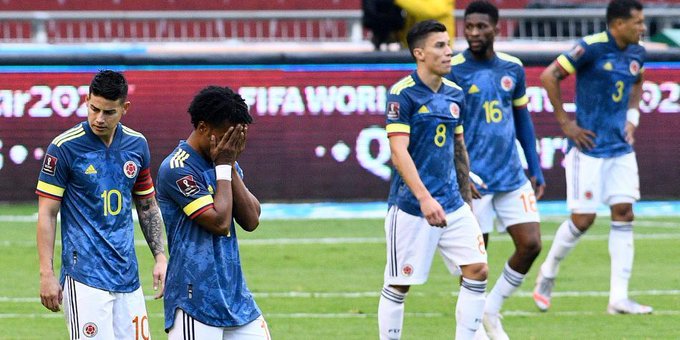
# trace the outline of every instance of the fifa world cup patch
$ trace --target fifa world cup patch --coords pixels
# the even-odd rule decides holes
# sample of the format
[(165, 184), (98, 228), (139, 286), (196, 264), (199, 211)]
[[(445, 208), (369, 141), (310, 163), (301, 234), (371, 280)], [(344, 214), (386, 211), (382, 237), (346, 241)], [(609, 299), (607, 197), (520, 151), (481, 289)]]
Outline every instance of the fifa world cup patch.
[(92, 322), (88, 322), (83, 326), (82, 331), (82, 332), (85, 337), (91, 338), (96, 336), (98, 332), (98, 328), (96, 324)]
[(390, 119), (398, 119), (400, 115), (400, 104), (397, 102), (388, 102), (387, 108), (387, 118)]
[(41, 171), (46, 174), (53, 176), (55, 175), (56, 169), (56, 165), (58, 161), (58, 158), (49, 154), (46, 154)]
[(584, 54), (585, 50), (580, 44), (575, 45), (572, 49), (568, 54), (572, 59), (572, 60), (576, 61)]
[(192, 175), (187, 175), (177, 180), (176, 183), (179, 189), (185, 196), (189, 197), (194, 194), (198, 193), (200, 190), (194, 179)]
[(133, 178), (137, 175), (138, 171), (138, 166), (132, 161), (127, 161), (123, 166), (123, 171), (127, 178)]

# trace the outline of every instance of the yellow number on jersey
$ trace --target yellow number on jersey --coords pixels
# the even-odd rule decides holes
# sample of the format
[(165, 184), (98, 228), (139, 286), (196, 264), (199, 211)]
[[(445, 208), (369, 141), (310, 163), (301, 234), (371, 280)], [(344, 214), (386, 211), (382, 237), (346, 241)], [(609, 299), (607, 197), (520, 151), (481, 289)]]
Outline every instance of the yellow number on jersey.
[(436, 128), (436, 133), (434, 137), (434, 143), (439, 147), (443, 147), (446, 141), (446, 126), (443, 124), (439, 124)]
[(616, 89), (616, 93), (612, 94), (612, 98), (614, 102), (619, 102), (622, 100), (624, 87), (624, 82), (619, 80), (615, 84)]
[[(119, 214), (122, 208), (122, 196), (119, 190), (115, 190), (104, 191), (100, 196), (104, 201), (103, 207), (104, 211), (104, 216), (108, 216), (109, 214), (113, 216)], [(113, 196), (115, 194), (117, 203), (115, 211), (112, 207)]]
[(487, 123), (497, 123), (501, 121), (502, 119), (502, 113), (501, 109), (496, 106), (500, 103), (497, 99), (492, 101), (485, 101), (483, 104), (484, 109), (486, 114), (486, 119)]

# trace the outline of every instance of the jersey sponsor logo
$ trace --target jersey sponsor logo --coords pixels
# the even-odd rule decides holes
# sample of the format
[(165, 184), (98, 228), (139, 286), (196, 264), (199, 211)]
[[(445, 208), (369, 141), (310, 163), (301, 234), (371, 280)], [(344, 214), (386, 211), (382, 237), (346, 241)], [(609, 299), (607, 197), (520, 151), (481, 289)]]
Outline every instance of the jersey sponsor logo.
[(56, 165), (58, 161), (58, 158), (49, 154), (46, 154), (41, 171), (46, 174), (53, 176), (55, 175), (56, 169)]
[(513, 87), (514, 85), (514, 81), (511, 77), (506, 75), (501, 78), (501, 80), (500, 84), (502, 89), (506, 91), (510, 91)]
[(639, 73), (640, 69), (640, 65), (636, 60), (632, 60), (629, 66), (629, 69), (632, 75), (636, 75)]
[(571, 59), (575, 61), (576, 61), (584, 54), (585, 50), (581, 45), (577, 44), (577, 45), (572, 48), (572, 49), (568, 54)]
[(138, 166), (132, 161), (127, 161), (123, 166), (123, 170), (125, 175), (129, 178), (133, 178), (137, 175), (138, 171)]
[(607, 71), (609, 71), (613, 70), (613, 66), (611, 62), (607, 61), (603, 66), (603, 69)]
[(387, 118), (390, 119), (398, 119), (400, 114), (399, 112), (400, 108), (400, 104), (397, 102), (388, 102)]
[(427, 113), (429, 113), (430, 112), (428, 108), (426, 107), (428, 106), (422, 105), (420, 109), (419, 108), (418, 113), (422, 114)]
[(455, 118), (459, 118), (460, 114), (460, 108), (457, 103), (451, 103), (449, 107), (451, 115)]
[(177, 180), (176, 183), (178, 187), (183, 194), (188, 197), (194, 194), (199, 192), (200, 190), (194, 179), (192, 175), (187, 175)]
[(468, 93), (468, 94), (472, 94), (480, 92), (479, 88), (474, 84), (469, 88)]
[(402, 267), (402, 274), (407, 277), (412, 275), (413, 273), (413, 267), (409, 264), (407, 264)]
[(92, 164), (90, 164), (85, 171), (85, 174), (89, 174), (87, 175), (93, 174), (97, 174), (97, 172), (95, 168), (94, 168)]
[(96, 336), (98, 332), (98, 327), (95, 323), (91, 322), (85, 323), (82, 329), (82, 332), (85, 337), (91, 338)]

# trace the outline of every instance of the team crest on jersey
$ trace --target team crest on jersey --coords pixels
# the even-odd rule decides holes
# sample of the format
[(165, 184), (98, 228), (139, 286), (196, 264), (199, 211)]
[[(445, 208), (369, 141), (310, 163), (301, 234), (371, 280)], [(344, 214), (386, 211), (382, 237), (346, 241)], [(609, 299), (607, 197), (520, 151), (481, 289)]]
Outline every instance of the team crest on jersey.
[(46, 154), (41, 171), (49, 175), (54, 176), (56, 171), (56, 165), (58, 161), (58, 158), (49, 154)]
[(502, 89), (506, 91), (510, 91), (513, 87), (514, 85), (514, 81), (511, 77), (506, 75), (501, 78), (500, 84)]
[(123, 170), (125, 175), (129, 178), (133, 178), (137, 175), (138, 171), (138, 166), (132, 161), (127, 161), (123, 166)]
[(592, 200), (593, 196), (593, 195), (592, 191), (587, 191), (584, 193), (584, 197), (588, 200)]
[(585, 51), (583, 47), (579, 44), (578, 44), (572, 48), (572, 49), (568, 54), (572, 59), (572, 60), (576, 61), (583, 55)]
[(629, 69), (632, 75), (637, 75), (640, 70), (640, 64), (635, 60), (634, 60), (630, 62)]
[(187, 175), (177, 180), (176, 183), (179, 189), (184, 195), (188, 197), (199, 192), (200, 190), (194, 179), (192, 175)]
[(387, 118), (390, 119), (398, 119), (400, 114), (399, 109), (400, 111), (400, 104), (397, 102), (388, 102)]
[(97, 335), (98, 331), (98, 328), (96, 324), (92, 322), (88, 322), (83, 326), (82, 331), (83, 335), (86, 337), (91, 338)]
[(451, 115), (455, 118), (458, 119), (460, 115), (460, 108), (457, 103), (453, 102), (455, 103), (451, 103), (449, 108), (450, 110)]
[(412, 275), (413, 273), (413, 267), (409, 264), (407, 264), (402, 267), (402, 274), (407, 277)]

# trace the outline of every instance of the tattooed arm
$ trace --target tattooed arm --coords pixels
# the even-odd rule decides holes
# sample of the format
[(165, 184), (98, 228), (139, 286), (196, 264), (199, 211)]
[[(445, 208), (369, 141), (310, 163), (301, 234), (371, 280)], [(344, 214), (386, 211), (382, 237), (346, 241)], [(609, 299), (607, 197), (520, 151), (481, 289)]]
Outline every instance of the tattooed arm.
[(469, 176), (470, 168), (469, 159), (464, 139), (463, 133), (455, 134), (454, 145), (454, 161), (459, 189), (463, 200), (471, 206), (472, 194), (469, 182)]
[[(137, 198), (134, 199), (141, 229), (153, 255), (156, 262), (153, 271), (154, 290), (158, 291), (155, 297), (157, 299), (163, 296), (164, 285), (167, 266), (167, 259), (165, 252), (162, 231), (164, 226), (160, 210), (155, 197), (139, 199)], [(162, 288), (159, 291), (159, 286)]]

